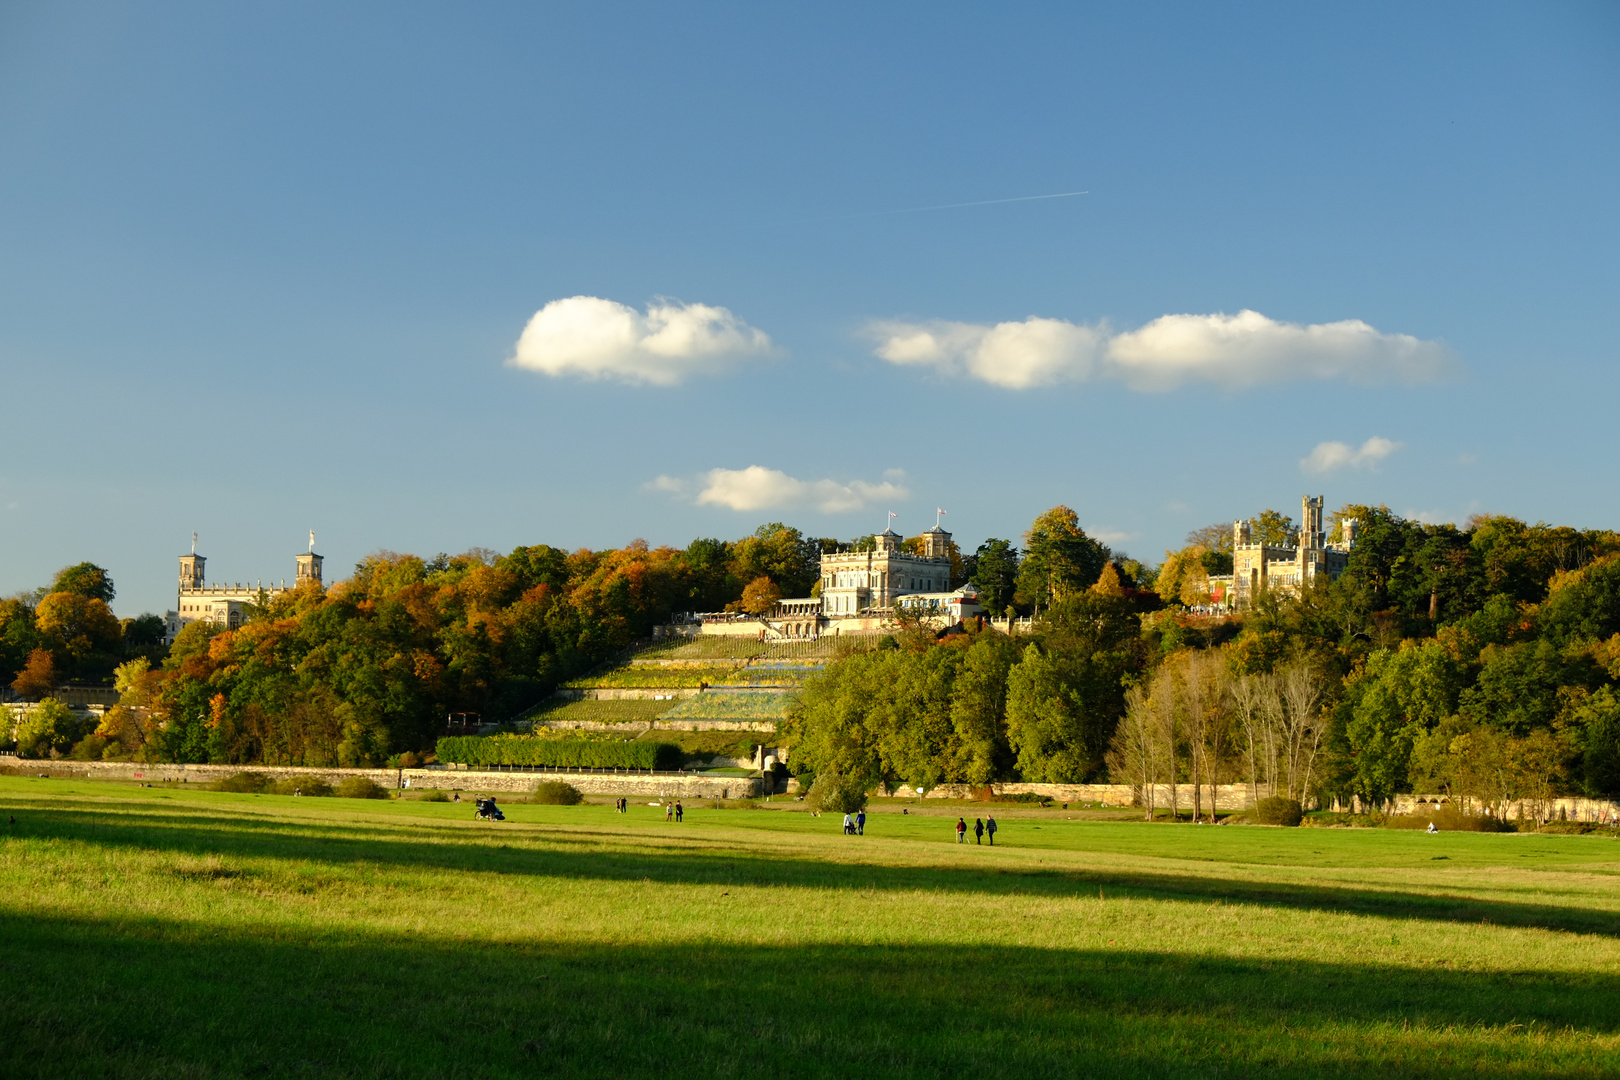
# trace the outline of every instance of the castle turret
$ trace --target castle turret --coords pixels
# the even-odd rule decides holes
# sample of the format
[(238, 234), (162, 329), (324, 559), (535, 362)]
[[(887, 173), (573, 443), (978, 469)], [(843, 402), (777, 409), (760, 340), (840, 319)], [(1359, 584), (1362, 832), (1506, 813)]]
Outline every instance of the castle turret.
[(926, 558), (949, 558), (951, 534), (937, 525), (932, 529), (925, 531), (922, 535), (924, 549), (923, 553)]
[(308, 582), (313, 582), (318, 586), (322, 584), (322, 556), (311, 551), (296, 556), (296, 565), (295, 586), (301, 586)]
[(1239, 519), (1234, 522), (1234, 547), (1241, 547), (1251, 543), (1252, 529), (1250, 522), (1246, 519)]
[(179, 557), (179, 587), (181, 591), (199, 589), (204, 586), (206, 558), (193, 552)]
[(1325, 496), (1307, 496), (1302, 497), (1302, 513), (1299, 545), (1301, 549), (1320, 550), (1325, 547), (1325, 532), (1323, 528), (1323, 512)]
[(875, 535), (874, 539), (878, 552), (895, 552), (899, 550), (903, 538), (891, 529), (887, 529), (883, 532)]

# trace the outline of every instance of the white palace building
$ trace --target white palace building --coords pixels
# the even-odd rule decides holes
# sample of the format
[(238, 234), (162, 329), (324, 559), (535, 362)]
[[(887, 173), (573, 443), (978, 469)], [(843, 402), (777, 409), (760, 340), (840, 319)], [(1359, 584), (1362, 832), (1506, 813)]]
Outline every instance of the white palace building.
[(295, 557), (295, 582), (289, 587), (284, 579), (277, 585), (252, 584), (209, 585), (205, 581), (205, 557), (196, 553), (196, 534), (193, 535), (192, 552), (179, 557), (180, 566), (176, 610), (167, 611), (165, 621), (165, 644), (171, 644), (182, 628), (192, 622), (206, 621), (227, 629), (235, 629), (245, 621), (244, 605), (256, 605), (310, 582), (320, 585), (322, 581), (322, 556), (313, 552), (314, 536), (312, 531), (309, 550)]
[(739, 620), (716, 617), (705, 620), (704, 633), (766, 633), (793, 638), (814, 638), (823, 634), (873, 632), (892, 625), (895, 607), (919, 608), (935, 621), (950, 625), (982, 613), (976, 589), (970, 584), (951, 589), (950, 533), (937, 526), (921, 534), (922, 554), (902, 550), (903, 537), (890, 529), (876, 535), (871, 550), (843, 551), (820, 556), (819, 596), (783, 600), (761, 620)]

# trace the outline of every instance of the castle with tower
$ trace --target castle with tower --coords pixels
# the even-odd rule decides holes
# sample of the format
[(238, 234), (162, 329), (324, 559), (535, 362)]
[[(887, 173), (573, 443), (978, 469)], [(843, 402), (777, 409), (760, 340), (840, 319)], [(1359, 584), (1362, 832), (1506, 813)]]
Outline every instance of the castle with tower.
[(1320, 578), (1336, 580), (1347, 568), (1350, 551), (1356, 541), (1358, 524), (1354, 519), (1344, 519), (1340, 525), (1341, 539), (1329, 544), (1324, 526), (1324, 496), (1302, 496), (1301, 523), (1296, 546), (1279, 546), (1254, 541), (1250, 521), (1239, 519), (1233, 526), (1233, 574), (1210, 576), (1210, 587), (1216, 601), (1231, 609), (1248, 607), (1262, 591), (1273, 589), (1294, 595)]
[(308, 551), (295, 556), (295, 582), (289, 587), (284, 579), (277, 585), (254, 584), (208, 585), (205, 580), (205, 557), (196, 553), (197, 536), (194, 532), (191, 552), (179, 557), (179, 580), (176, 609), (167, 612), (165, 619), (165, 644), (172, 644), (181, 629), (190, 623), (204, 621), (229, 629), (235, 629), (245, 621), (244, 606), (261, 605), (270, 599), (310, 582), (322, 584), (322, 556), (314, 552), (314, 535), (311, 531)]

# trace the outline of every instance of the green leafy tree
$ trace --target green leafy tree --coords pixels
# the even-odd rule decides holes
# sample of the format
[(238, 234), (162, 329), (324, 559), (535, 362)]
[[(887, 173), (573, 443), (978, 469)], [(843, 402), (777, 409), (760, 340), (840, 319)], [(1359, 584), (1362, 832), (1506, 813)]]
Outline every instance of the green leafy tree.
[(956, 760), (951, 763), (951, 772), (968, 784), (983, 785), (1008, 772), (1013, 760), (1005, 723), (1008, 677), (1019, 656), (1016, 644), (1006, 635), (991, 630), (976, 635), (963, 657), (950, 698), (950, 717), (955, 736)]
[(1277, 547), (1292, 547), (1297, 545), (1299, 533), (1291, 517), (1273, 509), (1267, 509), (1249, 520), (1252, 542)]
[(1571, 716), (1580, 743), (1580, 758), (1579, 775), (1582, 787), (1590, 797), (1620, 798), (1620, 699), (1613, 687), (1603, 686), (1581, 703)]
[(980, 593), (981, 603), (985, 610), (999, 616), (1013, 602), (1016, 589), (1019, 561), (1018, 549), (1006, 540), (991, 538), (979, 546), (971, 560), (969, 579)]
[(48, 697), (27, 712), (17, 725), (16, 734), (18, 756), (26, 758), (58, 757), (65, 753), (83, 736), (84, 722), (67, 706), (55, 698)]
[(1094, 766), (1087, 739), (1087, 719), (1082, 701), (1065, 682), (1059, 662), (1031, 643), (1009, 675), (1007, 697), (1007, 734), (1020, 775), (1029, 782), (1071, 783), (1084, 781)]
[(112, 580), (106, 570), (90, 562), (84, 562), (59, 570), (53, 581), (50, 592), (71, 593), (82, 597), (99, 600), (109, 605), (115, 598), (115, 590)]
[(164, 619), (157, 615), (148, 613), (142, 615), (121, 620), (123, 645), (126, 652), (158, 647), (162, 645), (166, 631)]
[(0, 683), (9, 683), (23, 667), (30, 653), (40, 645), (39, 636), (35, 627), (33, 609), (25, 600), (18, 598), (0, 600)]
[(775, 581), (787, 597), (805, 597), (820, 575), (820, 550), (817, 541), (806, 537), (798, 530), (776, 521), (759, 526), (753, 534), (733, 545), (733, 571), (741, 581), (752, 581), (763, 576)]
[(1344, 747), (1349, 757), (1348, 781), (1353, 792), (1378, 804), (1409, 788), (1409, 772), (1415, 745), (1455, 712), (1465, 673), (1437, 642), (1410, 643), (1397, 651), (1381, 650), (1370, 655), (1364, 668), (1351, 679), (1335, 721), (1344, 724)]
[(1017, 579), (1017, 600), (1020, 604), (1045, 606), (1063, 597), (1082, 590), (1094, 583), (1111, 554), (1106, 547), (1089, 537), (1078, 524), (1078, 515), (1068, 507), (1058, 506), (1038, 516), (1024, 537), (1025, 553)]

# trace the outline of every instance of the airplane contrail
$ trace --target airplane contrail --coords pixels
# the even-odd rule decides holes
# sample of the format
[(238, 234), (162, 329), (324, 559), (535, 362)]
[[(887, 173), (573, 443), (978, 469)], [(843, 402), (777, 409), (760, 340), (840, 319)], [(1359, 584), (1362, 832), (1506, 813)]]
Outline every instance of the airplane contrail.
[(1072, 197), (1089, 194), (1089, 190), (1071, 192), (946, 204), (844, 215), (822, 218), (816, 220), (843, 220), (853, 218), (922, 212), (944, 209), (961, 208)]

